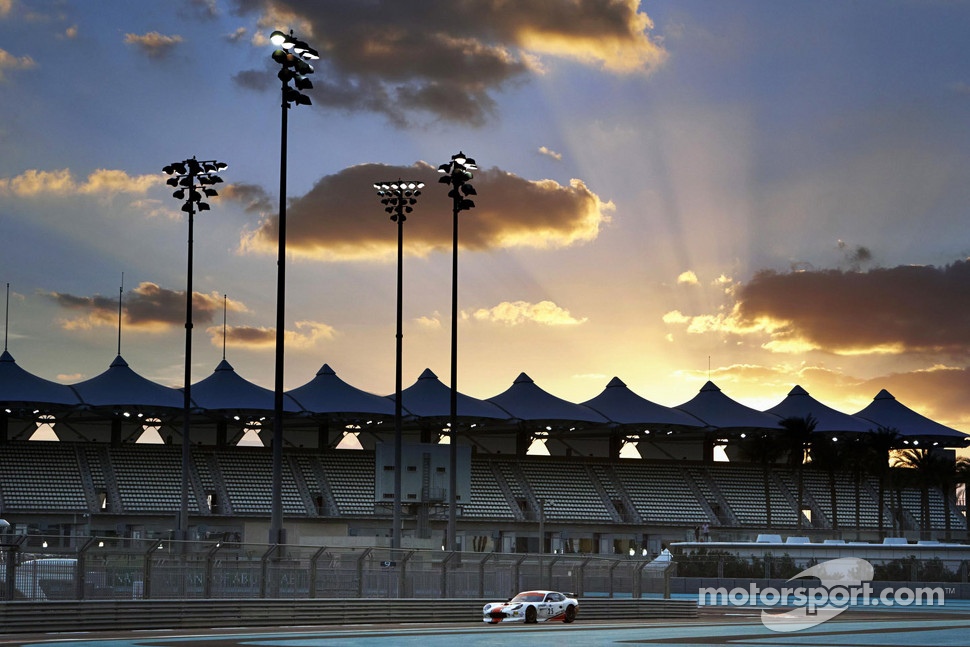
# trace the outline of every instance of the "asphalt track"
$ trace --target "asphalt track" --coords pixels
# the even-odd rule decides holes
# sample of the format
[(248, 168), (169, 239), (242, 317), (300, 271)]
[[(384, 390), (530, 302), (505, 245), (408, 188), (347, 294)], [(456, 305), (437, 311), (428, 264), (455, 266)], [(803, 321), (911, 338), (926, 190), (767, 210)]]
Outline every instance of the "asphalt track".
[(764, 647), (850, 646), (871, 647), (941, 647), (970, 645), (970, 614), (962, 608), (959, 612), (942, 611), (851, 612), (811, 629), (787, 634), (773, 632), (763, 626), (756, 612), (706, 611), (700, 619), (668, 622), (582, 622), (581, 618), (574, 624), (510, 625), (490, 626), (476, 623), (439, 625), (417, 624), (266, 628), (201, 631), (147, 631), (86, 634), (76, 633), (16, 635), (0, 635), (0, 647), (19, 647), (395, 647), (507, 647), (525, 645), (530, 647), (675, 645), (682, 647), (713, 645)]

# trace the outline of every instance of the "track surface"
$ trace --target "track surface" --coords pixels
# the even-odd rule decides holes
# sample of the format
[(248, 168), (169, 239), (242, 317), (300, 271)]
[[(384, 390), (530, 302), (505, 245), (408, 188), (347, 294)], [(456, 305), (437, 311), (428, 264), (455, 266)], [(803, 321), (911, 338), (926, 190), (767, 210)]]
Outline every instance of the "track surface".
[(430, 625), (414, 624), (323, 627), (246, 628), (203, 631), (161, 630), (157, 631), (0, 635), (1, 647), (203, 647), (454, 647), (459, 641), (462, 647), (509, 647), (527, 644), (531, 647), (559, 647), (563, 645), (627, 646), (676, 645), (682, 647), (713, 645), (764, 647), (847, 646), (874, 647), (938, 647), (970, 645), (970, 612), (963, 608), (956, 611), (934, 611), (846, 612), (838, 618), (808, 630), (786, 634), (772, 632), (762, 625), (757, 612), (708, 610), (697, 620), (666, 622), (582, 622), (581, 616), (575, 624), (509, 625), (490, 626), (471, 622), (467, 625)]

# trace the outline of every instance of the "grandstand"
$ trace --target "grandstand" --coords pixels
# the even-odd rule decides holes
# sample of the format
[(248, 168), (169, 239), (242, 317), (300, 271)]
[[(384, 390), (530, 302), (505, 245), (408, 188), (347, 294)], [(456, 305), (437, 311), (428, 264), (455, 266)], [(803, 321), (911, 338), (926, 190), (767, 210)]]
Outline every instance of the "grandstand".
[[(898, 421), (903, 425), (892, 431), (892, 448), (930, 447), (931, 453), (953, 461), (952, 447), (965, 447), (967, 436), (909, 411), (883, 390), (866, 410), (852, 417), (823, 407), (797, 386), (784, 402), (785, 410), (818, 423), (795, 452), (776, 415), (751, 409), (731, 400), (709, 381), (695, 398), (680, 407), (662, 407), (637, 396), (615, 377), (601, 396), (577, 405), (545, 393), (523, 373), (505, 393), (484, 401), (461, 395), (458, 443), (457, 540), (464, 549), (510, 552), (658, 553), (665, 543), (696, 540), (702, 526), (718, 541), (746, 541), (768, 532), (819, 539), (877, 540), (886, 537), (967, 539), (966, 519), (951, 483), (945, 496), (939, 481), (911, 479), (918, 470), (890, 468), (883, 448), (882, 470), (856, 463), (793, 462), (791, 457), (823, 444), (845, 458), (866, 447), (866, 438)], [(68, 545), (79, 536), (173, 537), (182, 494), (181, 399), (176, 389), (147, 384), (119, 356), (104, 374), (75, 386), (54, 385), (27, 374), (5, 350), (0, 363), (0, 516), (12, 524), (8, 532), (60, 536)], [(288, 543), (386, 546), (392, 529), (393, 424), (389, 424), (389, 399), (355, 390), (325, 365), (312, 382), (289, 393), (284, 433), (281, 498)], [(190, 539), (232, 536), (253, 544), (265, 541), (272, 507), (273, 454), (262, 423), (268, 412), (231, 399), (232, 392), (207, 394), (219, 408), (194, 407), (188, 481)], [(403, 546), (440, 548), (448, 519), (448, 447), (444, 445), (448, 390), (428, 370), (405, 392)], [(224, 360), (217, 369), (221, 382), (239, 389), (241, 379)], [(770, 442), (788, 449), (760, 459), (753, 449)], [(261, 439), (263, 446), (241, 446), (242, 438)], [(42, 426), (51, 442), (37, 441)]]
[[(722, 463), (474, 454), (470, 462), (469, 498), (459, 509), (459, 537), (465, 545), (507, 552), (537, 550), (539, 510), (544, 510), (545, 550), (594, 553), (625, 552), (631, 548), (659, 552), (662, 543), (695, 539), (696, 528), (707, 523), (717, 541), (749, 540), (766, 531), (826, 538), (878, 538), (876, 487), (865, 481), (859, 493), (861, 525), (855, 526), (856, 493), (847, 474), (837, 475), (838, 528), (833, 528), (827, 474), (811, 468), (804, 469), (804, 507), (816, 512), (798, 524), (795, 470), (777, 464), (769, 468), (772, 520), (767, 524), (762, 466)], [(4, 515), (19, 531), (69, 537), (73, 535), (171, 537), (179, 502), (180, 447), (165, 445), (94, 446), (78, 443), (19, 442), (0, 445), (0, 495)], [(294, 543), (339, 532), (364, 544), (385, 543), (390, 530), (390, 509), (375, 499), (375, 453), (367, 450), (325, 449), (288, 449), (283, 478), (283, 505), (289, 536)], [(270, 510), (270, 450), (250, 447), (193, 447), (192, 452), (191, 528), (196, 538), (234, 536), (261, 542)], [(884, 502), (885, 533), (920, 537), (920, 489), (909, 485), (898, 490), (903, 509), (897, 510), (893, 501)], [(427, 506), (429, 528), (421, 538), (420, 504), (405, 504), (405, 541), (414, 546), (440, 545), (447, 509), (440, 503)], [(930, 533), (942, 538), (949, 513), (952, 537), (965, 537), (965, 522), (961, 511), (934, 490), (930, 497)]]

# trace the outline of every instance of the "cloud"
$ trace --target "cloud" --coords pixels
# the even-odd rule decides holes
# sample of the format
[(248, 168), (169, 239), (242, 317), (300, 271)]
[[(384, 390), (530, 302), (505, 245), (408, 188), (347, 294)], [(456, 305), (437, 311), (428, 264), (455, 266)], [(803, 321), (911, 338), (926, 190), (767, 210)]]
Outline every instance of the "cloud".
[(253, 90), (262, 91), (270, 88), (274, 88), (278, 90), (279, 85), (275, 78), (267, 74), (261, 70), (246, 70), (238, 73), (233, 76), (233, 81), (242, 87)]
[(226, 35), (226, 39), (231, 42), (239, 42), (243, 40), (246, 36), (248, 34), (248, 30), (244, 27), (238, 27), (235, 31), (231, 33)]
[(534, 304), (523, 301), (510, 302), (506, 301), (488, 309), (484, 308), (473, 311), (471, 315), (473, 319), (480, 321), (500, 323), (511, 326), (523, 324), (529, 322), (548, 326), (571, 325), (578, 325), (586, 322), (588, 318), (577, 319), (571, 315), (569, 311), (550, 301), (543, 301)]
[[(658, 42), (650, 40), (647, 32), (653, 29), (653, 23), (647, 15), (639, 12), (639, 0), (615, 0), (611, 2), (581, 2), (567, 1), (551, 3), (541, 0), (535, 0), (528, 2), (516, 3), (521, 14), (501, 16), (516, 42), (528, 51), (573, 59), (591, 65), (597, 65), (614, 72), (625, 73), (654, 70), (666, 60), (667, 53)], [(502, 14), (508, 5), (500, 0), (493, 0), (490, 4), (495, 14)]]
[(216, 0), (189, 0), (190, 18), (195, 17), (203, 19), (212, 19), (218, 16), (219, 12)]
[(0, 49), (0, 82), (5, 81), (5, 71), (9, 70), (14, 71), (30, 69), (36, 66), (36, 62), (29, 56), (24, 56), (18, 57), (11, 54), (5, 50)]
[[(169, 290), (150, 282), (142, 282), (122, 298), (122, 323), (124, 329), (145, 332), (161, 332), (185, 325), (185, 291)], [(99, 295), (91, 296), (79, 296), (62, 293), (52, 292), (45, 295), (63, 308), (82, 313), (78, 317), (61, 321), (61, 327), (66, 330), (86, 330), (102, 326), (118, 326), (118, 298)], [(222, 313), (224, 296), (216, 293), (206, 294), (193, 292), (193, 321), (202, 324), (211, 323), (217, 313)], [(240, 302), (229, 300), (225, 303), (229, 310), (245, 312), (247, 308)]]
[(432, 330), (436, 330), (441, 329), (442, 325), (440, 313), (436, 312), (429, 316), (423, 316), (415, 318), (415, 322), (422, 328)]
[[(403, 178), (426, 182), (426, 186), (405, 226), (406, 252), (422, 257), (434, 251), (452, 249), (452, 219), (439, 217), (442, 209), (449, 209), (450, 201), (434, 167), (420, 162), (405, 167), (368, 164), (351, 167), (323, 178), (305, 195), (292, 201), (287, 208), (287, 250), (294, 255), (329, 260), (392, 258), (396, 252), (396, 234), (371, 187), (375, 181)], [(462, 215), (461, 244), (465, 249), (481, 250), (516, 247), (541, 249), (563, 247), (595, 239), (614, 208), (613, 202), (604, 202), (580, 180), (572, 180), (567, 188), (551, 180), (530, 181), (496, 169), (478, 172), (473, 182), (478, 194), (475, 198), (476, 208)], [(250, 206), (268, 211), (255, 230), (244, 232), (240, 249), (248, 252), (277, 253), (277, 216), (260, 189), (246, 186), (221, 194)]]
[(164, 217), (170, 220), (181, 220), (184, 216), (184, 212), (179, 211), (169, 203), (156, 199), (146, 199), (133, 200), (130, 205), (133, 211), (140, 212), (149, 218)]
[(206, 329), (213, 345), (222, 346), (223, 332), (225, 332), (227, 345), (249, 348), (275, 348), (275, 330), (271, 328), (246, 326), (227, 326), (224, 331), (223, 326), (212, 326)]
[(922, 266), (901, 266), (865, 271), (818, 270), (784, 273), (764, 271), (755, 275), (749, 283), (737, 285), (731, 293), (736, 300), (732, 308), (723, 312), (690, 316), (674, 311), (664, 316), (665, 323), (686, 326), (689, 333), (715, 332), (742, 335), (765, 335), (769, 339), (763, 347), (776, 352), (801, 352), (814, 349), (845, 355), (866, 354), (904, 354), (967, 356), (966, 331), (970, 326), (970, 301), (966, 297), (970, 276), (970, 261), (960, 261), (944, 267)]
[(178, 35), (170, 36), (161, 34), (155, 30), (141, 35), (131, 33), (127, 33), (124, 40), (125, 44), (135, 45), (145, 54), (150, 58), (157, 59), (167, 57), (183, 39)]
[[(331, 326), (322, 322), (308, 321), (300, 321), (295, 323), (296, 330), (290, 330), (284, 331), (284, 344), (289, 349), (308, 349), (316, 347), (321, 341), (329, 341), (335, 338), (336, 330)], [(258, 350), (275, 349), (276, 333), (274, 328), (247, 326), (227, 326), (225, 330), (227, 345)], [(210, 337), (211, 343), (215, 346), (221, 347), (223, 342), (223, 326), (210, 326), (206, 330)]]
[(856, 272), (860, 271), (863, 267), (871, 262), (873, 257), (871, 250), (865, 246), (859, 245), (852, 247), (840, 239), (837, 243), (837, 249), (844, 255), (844, 261), (849, 269)]
[(82, 195), (95, 195), (99, 197), (108, 197), (119, 193), (142, 194), (152, 187), (163, 183), (165, 179), (158, 175), (149, 175), (131, 176), (121, 170), (99, 169), (91, 173), (84, 182), (77, 182), (69, 169), (49, 171), (31, 169), (11, 178), (0, 178), (0, 195), (13, 195), (19, 197)]
[(125, 171), (119, 170), (98, 169), (88, 176), (87, 181), (78, 187), (79, 193), (101, 195), (123, 193), (134, 193), (139, 194), (144, 193), (150, 188), (156, 185), (162, 184), (163, 178), (156, 175), (129, 176)]
[(597, 382), (601, 382), (610, 379), (608, 375), (601, 373), (586, 373), (584, 374), (575, 374), (571, 376), (570, 375), (571, 379), (584, 380), (591, 380)]
[(680, 284), (696, 285), (700, 283), (695, 273), (691, 270), (686, 270), (680, 274), (677, 278), (677, 283)]
[(266, 213), (276, 208), (270, 197), (263, 188), (256, 185), (244, 183), (234, 183), (227, 185), (219, 190), (220, 196), (224, 199), (230, 200), (241, 204), (247, 212)]
[(572, 60), (616, 74), (649, 73), (661, 65), (668, 56), (661, 43), (649, 36), (654, 24), (640, 9), (638, 0), (613, 0), (609, 2), (577, 2), (573, 0), (484, 0), (443, 5), (432, 0), (413, 0), (407, 3), (384, 3), (378, 12), (370, 3), (352, 2), (305, 3), (292, 0), (237, 0), (241, 10), (260, 13), (260, 24), (272, 30), (286, 24), (294, 27), (293, 18), (302, 18), (305, 24), (297, 32), (321, 53), (312, 101), (317, 105), (351, 111), (368, 111), (386, 115), (392, 123), (405, 124), (410, 113), (424, 113), (442, 119), (481, 127), (496, 108), (493, 94), (531, 73), (541, 73), (542, 57)]
[(562, 154), (554, 151), (550, 149), (545, 146), (539, 146), (538, 152), (542, 155), (547, 156), (557, 161), (562, 161)]

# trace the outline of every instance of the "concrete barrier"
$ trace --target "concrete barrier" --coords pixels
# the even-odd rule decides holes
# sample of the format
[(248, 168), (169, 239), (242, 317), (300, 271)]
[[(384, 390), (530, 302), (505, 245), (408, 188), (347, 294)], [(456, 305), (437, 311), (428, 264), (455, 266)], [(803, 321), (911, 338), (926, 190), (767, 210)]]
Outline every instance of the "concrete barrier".
[[(476, 599), (441, 600), (429, 599), (387, 599), (362, 598), (352, 599), (140, 600), (76, 601), (12, 601), (0, 603), (0, 632), (11, 633), (196, 628), (256, 627), (298, 625), (330, 625), (395, 622), (475, 623), (481, 621), (482, 606), (488, 601)], [(693, 618), (698, 616), (697, 602), (690, 600), (639, 599), (596, 599), (580, 599), (579, 621), (585, 619), (609, 620)]]

